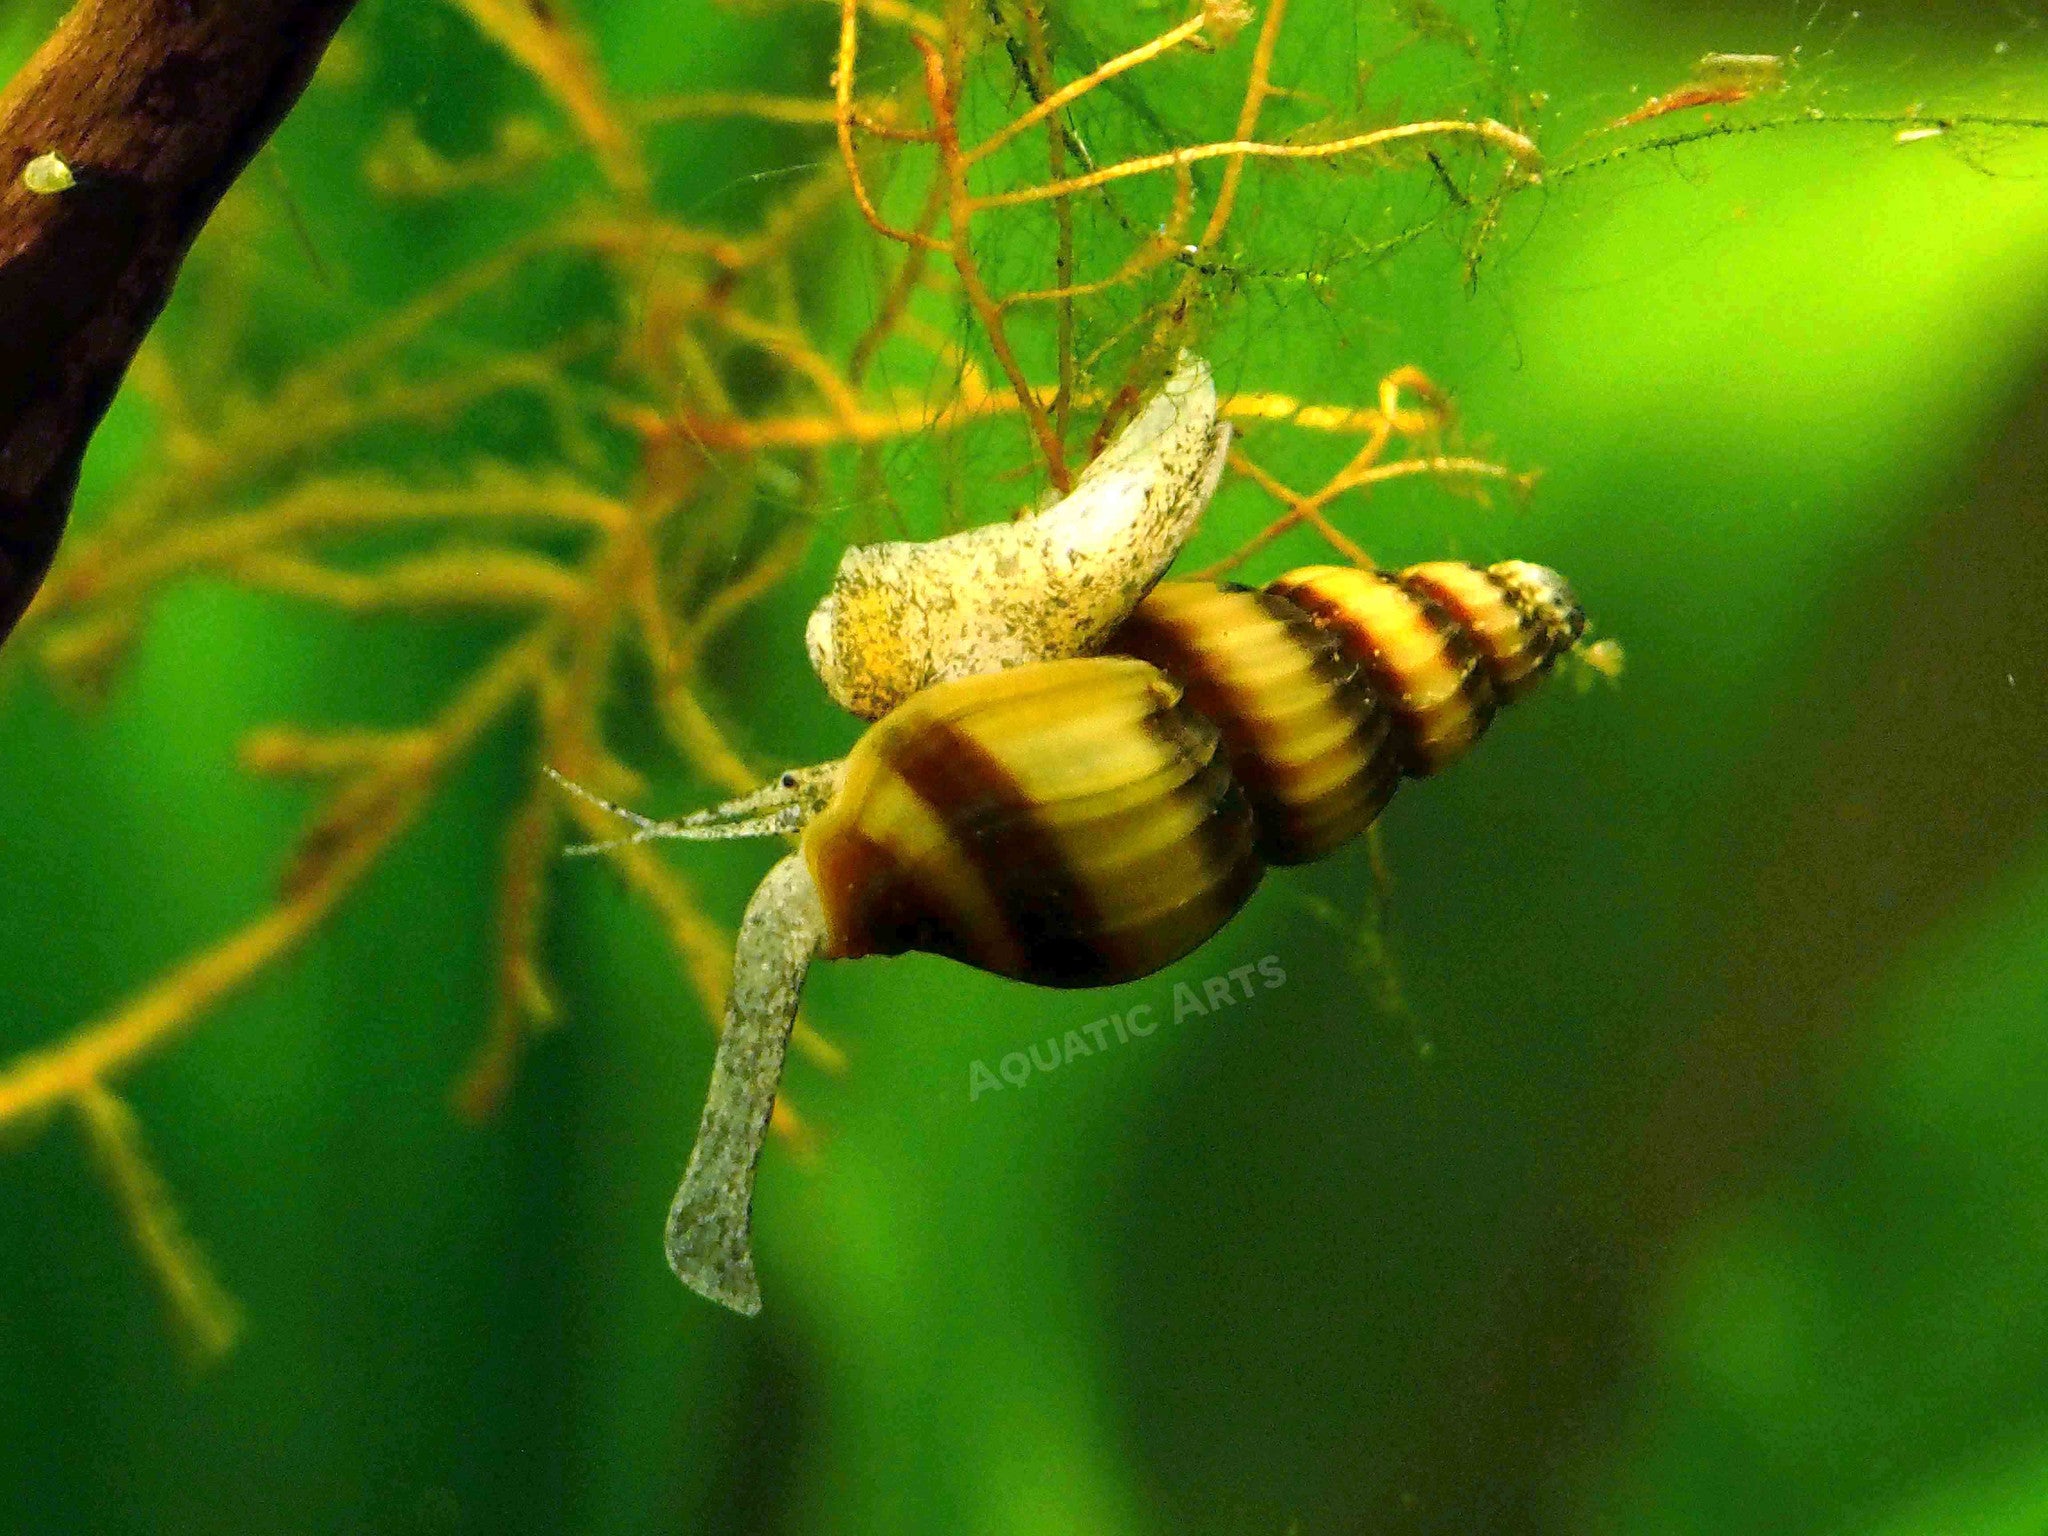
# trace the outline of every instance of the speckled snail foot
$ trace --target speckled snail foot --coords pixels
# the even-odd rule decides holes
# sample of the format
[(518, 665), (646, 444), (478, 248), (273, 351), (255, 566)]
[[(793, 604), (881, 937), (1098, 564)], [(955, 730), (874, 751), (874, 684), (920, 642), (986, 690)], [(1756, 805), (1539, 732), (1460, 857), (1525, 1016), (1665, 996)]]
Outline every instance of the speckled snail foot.
[(773, 868), (750, 900), (737, 941), (735, 971), (704, 1111), (686, 1172), (669, 1210), (665, 1242), (670, 1266), (693, 1290), (742, 1314), (755, 1315), (762, 1306), (750, 1250), (751, 1203), (755, 1171), (767, 1133), (805, 973), (825, 942), (826, 928), (815, 885), (802, 854), (790, 854)]

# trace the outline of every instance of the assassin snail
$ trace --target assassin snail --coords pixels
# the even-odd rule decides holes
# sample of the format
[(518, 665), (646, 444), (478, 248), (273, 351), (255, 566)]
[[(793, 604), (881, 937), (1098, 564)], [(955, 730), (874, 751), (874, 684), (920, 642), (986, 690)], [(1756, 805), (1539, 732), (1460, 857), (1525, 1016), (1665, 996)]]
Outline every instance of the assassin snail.
[(667, 1257), (689, 1287), (744, 1314), (761, 1307), (750, 1246), (753, 1184), (805, 975), (812, 961), (925, 951), (1040, 986), (1096, 986), (1138, 979), (1188, 954), (1227, 924), (1273, 865), (1329, 856), (1373, 823), (1403, 778), (1433, 775), (1456, 760), (1581, 637), (1586, 620), (1564, 578), (1539, 564), (1427, 562), (1396, 573), (1326, 565), (1294, 570), (1261, 588), (1160, 578), (1213, 492), (1228, 439), (1206, 365), (1185, 353), (1173, 377), (1060, 503), (1033, 517), (930, 542), (851, 550), (807, 637), (820, 674), (840, 703), (875, 720), (844, 760), (789, 772), (756, 794), (671, 823), (638, 818), (632, 840), (802, 834), (750, 899), (738, 936), (733, 986), (697, 1140), (666, 1224)]

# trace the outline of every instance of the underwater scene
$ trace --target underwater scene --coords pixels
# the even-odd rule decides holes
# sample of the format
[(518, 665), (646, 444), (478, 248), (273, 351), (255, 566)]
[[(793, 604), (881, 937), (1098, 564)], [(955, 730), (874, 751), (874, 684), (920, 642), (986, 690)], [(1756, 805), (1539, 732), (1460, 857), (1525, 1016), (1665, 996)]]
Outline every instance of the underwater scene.
[(898, 1533), (2031, 1536), (2048, 1530), (2048, 4), (2029, 0), (644, 0), (5, 0), (0, 10), (0, 1533)]

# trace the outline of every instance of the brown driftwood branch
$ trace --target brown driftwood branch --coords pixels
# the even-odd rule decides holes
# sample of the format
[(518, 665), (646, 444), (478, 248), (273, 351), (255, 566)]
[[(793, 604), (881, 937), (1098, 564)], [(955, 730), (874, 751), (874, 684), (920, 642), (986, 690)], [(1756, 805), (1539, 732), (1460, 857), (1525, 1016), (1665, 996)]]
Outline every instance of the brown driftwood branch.
[[(149, 327), (160, 313), (183, 256), (218, 201), (295, 101), (354, 0), (82, 0), (0, 96), (0, 641), (10, 632), (48, 568), (66, 522), (84, 449)], [(67, 190), (38, 194), (22, 178), (27, 165), (48, 153), (61, 159), (75, 182)]]

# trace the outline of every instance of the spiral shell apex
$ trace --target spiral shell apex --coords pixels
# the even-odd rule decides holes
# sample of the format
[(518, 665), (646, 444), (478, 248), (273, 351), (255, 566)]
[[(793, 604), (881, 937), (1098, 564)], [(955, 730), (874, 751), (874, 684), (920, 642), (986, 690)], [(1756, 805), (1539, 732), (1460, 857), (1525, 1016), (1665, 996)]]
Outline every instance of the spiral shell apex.
[(1079, 478), (1070, 495), (1044, 511), (1016, 522), (988, 525), (929, 542), (894, 542), (851, 548), (840, 563), (831, 591), (810, 617), (805, 640), (814, 667), (834, 701), (862, 718), (877, 719), (932, 684), (1038, 661), (1083, 655), (1097, 649), (1161, 577), (1191, 532), (1220, 479), (1229, 440), (1207, 364), (1185, 352), (1167, 382)]

